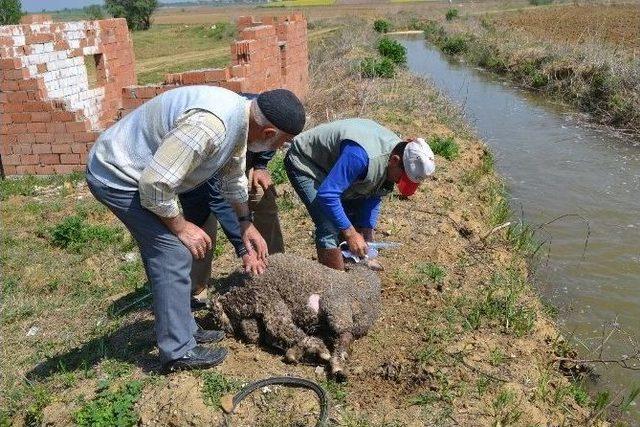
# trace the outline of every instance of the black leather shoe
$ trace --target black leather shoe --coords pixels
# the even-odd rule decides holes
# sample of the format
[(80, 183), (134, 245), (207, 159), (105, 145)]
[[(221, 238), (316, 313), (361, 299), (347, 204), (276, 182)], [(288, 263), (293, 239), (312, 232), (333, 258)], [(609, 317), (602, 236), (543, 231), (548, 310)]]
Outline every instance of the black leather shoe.
[(190, 350), (181, 358), (168, 362), (165, 366), (165, 372), (169, 372), (196, 369), (204, 369), (216, 366), (223, 362), (227, 355), (227, 350), (223, 348), (217, 347), (211, 349), (203, 346), (197, 346)]
[(190, 303), (192, 312), (193, 311), (199, 311), (207, 309), (207, 305), (206, 302), (201, 301), (198, 299), (192, 296)]
[(196, 342), (200, 344), (205, 343), (213, 343), (221, 341), (225, 336), (224, 332), (219, 330), (206, 330), (199, 326), (195, 334), (193, 335)]

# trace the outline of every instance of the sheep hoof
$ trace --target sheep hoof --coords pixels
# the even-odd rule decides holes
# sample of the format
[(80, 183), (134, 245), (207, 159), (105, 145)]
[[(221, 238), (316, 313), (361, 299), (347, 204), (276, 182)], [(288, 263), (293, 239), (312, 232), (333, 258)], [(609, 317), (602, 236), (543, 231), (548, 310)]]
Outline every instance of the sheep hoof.
[(342, 383), (347, 382), (348, 378), (346, 372), (340, 368), (340, 369), (334, 372), (333, 371), (334, 381)]
[(288, 363), (298, 363), (302, 355), (301, 352), (300, 348), (296, 346), (297, 347), (292, 347), (287, 350), (285, 354), (285, 361)]

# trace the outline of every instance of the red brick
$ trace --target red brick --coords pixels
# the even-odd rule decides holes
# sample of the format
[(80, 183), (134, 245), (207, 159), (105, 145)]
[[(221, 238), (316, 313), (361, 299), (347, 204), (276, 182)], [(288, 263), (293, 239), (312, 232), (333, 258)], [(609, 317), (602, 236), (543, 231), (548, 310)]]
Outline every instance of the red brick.
[(22, 62), (20, 59), (16, 58), (7, 58), (5, 59), (0, 59), (0, 70), (12, 70), (17, 69), (22, 67)]
[(22, 165), (34, 165), (38, 163), (38, 155), (32, 154), (23, 154), (25, 155), (21, 155), (20, 159)]
[(57, 143), (70, 143), (74, 142), (73, 134), (67, 133), (58, 133), (54, 135), (54, 141)]
[(52, 147), (52, 153), (59, 153), (57, 154), (66, 153), (71, 153), (71, 148), (70, 144), (66, 143), (54, 143), (56, 144), (52, 144), (51, 149)]
[(31, 113), (31, 120), (34, 122), (50, 122), (52, 118), (52, 117), (51, 113), (47, 112), (33, 112), (35, 113)]
[(6, 130), (6, 134), (21, 134), (27, 132), (27, 129), (26, 124), (22, 123), (23, 124), (14, 124), (8, 125), (7, 129)]
[(20, 155), (18, 154), (9, 154), (7, 155), (3, 155), (2, 158), (3, 165), (11, 165), (15, 166), (20, 165)]
[(205, 83), (205, 79), (204, 72), (200, 71), (198, 72), (188, 72), (183, 74), (182, 79), (183, 84), (188, 85), (200, 84)]
[(15, 91), (19, 90), (19, 85), (17, 81), (11, 80), (1, 80), (0, 83), (0, 90), (5, 91)]
[(26, 43), (29, 44), (37, 44), (51, 42), (54, 40), (54, 35), (50, 33), (37, 33), (39, 34), (34, 34), (26, 36)]
[(69, 122), (65, 123), (65, 127), (67, 132), (72, 134), (78, 132), (85, 132), (89, 130), (90, 129), (90, 125), (87, 121), (84, 121), (80, 122)]
[(23, 107), (25, 112), (44, 112), (51, 111), (52, 107), (51, 102), (35, 101), (24, 102)]
[(80, 162), (80, 158), (79, 154), (62, 154), (61, 153), (60, 158), (62, 164), (77, 164)]
[(33, 144), (32, 147), (32, 152), (35, 154), (48, 154), (52, 152), (51, 145), (49, 144)]
[(86, 153), (87, 151), (87, 147), (86, 143), (74, 143), (72, 144), (71, 145), (71, 149), (72, 153), (81, 154)]
[(226, 69), (217, 69), (205, 70), (204, 73), (205, 82), (210, 82), (226, 80), (230, 78), (229, 70), (225, 68)]
[(34, 136), (37, 134), (27, 132), (27, 133), (18, 134), (17, 137), (17, 142), (21, 144), (31, 144), (35, 142), (36, 141), (36, 137)]
[(11, 119), (13, 123), (27, 123), (31, 121), (31, 113), (15, 113), (11, 115)]
[(54, 122), (65, 122), (74, 121), (75, 119), (75, 114), (71, 112), (67, 111), (55, 111), (50, 114), (52, 114), (52, 118)]
[(39, 162), (42, 164), (48, 165), (52, 165), (59, 164), (60, 162), (60, 155), (58, 154), (40, 154), (39, 157)]
[(54, 135), (50, 133), (36, 133), (35, 136), (35, 142), (38, 143), (50, 143), (54, 142)]
[(3, 164), (4, 171), (6, 176), (12, 176), (17, 175), (16, 165), (11, 165)]
[(62, 164), (58, 165), (54, 165), (53, 167), (56, 173), (59, 174), (68, 174), (73, 172), (80, 171), (84, 170), (84, 166), (80, 165), (65, 164)]
[(16, 166), (16, 174), (19, 175), (32, 175), (36, 173), (36, 169), (35, 165), (27, 165), (29, 166), (23, 165), (18, 165), (20, 166)]
[(46, 124), (42, 123), (27, 123), (27, 128), (28, 132), (33, 133), (43, 133), (47, 132)]
[(65, 123), (55, 122), (45, 123), (46, 128), (46, 132), (54, 134), (55, 133), (62, 133), (66, 132), (66, 130)]

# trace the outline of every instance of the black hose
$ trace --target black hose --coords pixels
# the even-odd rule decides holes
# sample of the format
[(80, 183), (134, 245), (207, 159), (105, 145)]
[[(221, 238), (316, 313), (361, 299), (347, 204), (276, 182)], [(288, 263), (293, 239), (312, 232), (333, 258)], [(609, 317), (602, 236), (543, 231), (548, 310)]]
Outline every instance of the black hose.
[(284, 377), (273, 377), (260, 380), (249, 384), (235, 394), (232, 400), (232, 407), (228, 415), (225, 416), (226, 420), (226, 426), (231, 427), (230, 415), (235, 409), (241, 401), (254, 391), (260, 388), (270, 385), (281, 385), (291, 387), (297, 387), (306, 388), (314, 391), (318, 398), (320, 405), (320, 412), (318, 421), (315, 427), (326, 427), (329, 413), (329, 399), (325, 390), (318, 384), (312, 381), (303, 378), (282, 376)]

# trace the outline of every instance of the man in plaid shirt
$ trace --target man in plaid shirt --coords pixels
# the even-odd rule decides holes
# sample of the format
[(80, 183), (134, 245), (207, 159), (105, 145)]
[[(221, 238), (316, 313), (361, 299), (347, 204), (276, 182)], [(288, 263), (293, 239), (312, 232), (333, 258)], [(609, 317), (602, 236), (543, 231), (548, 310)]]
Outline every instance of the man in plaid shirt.
[(207, 205), (184, 205), (182, 214), (178, 204), (182, 195), (200, 186), (215, 176), (216, 189), (231, 205), (236, 213), (246, 251), (257, 256), (245, 268), (253, 274), (261, 274), (266, 267), (267, 245), (253, 224), (249, 209), (245, 161), (247, 151), (259, 152), (276, 150), (302, 130), (305, 120), (304, 108), (297, 97), (288, 90), (279, 89), (262, 93), (252, 101), (223, 88), (207, 86), (188, 86), (169, 91), (147, 102), (101, 134), (91, 150), (87, 166), (87, 182), (94, 196), (108, 207), (128, 228), (138, 243), (146, 272), (152, 287), (156, 335), (161, 358), (168, 370), (199, 368), (217, 365), (226, 358), (227, 351), (219, 347), (208, 348), (197, 344), (216, 342), (224, 337), (221, 331), (205, 331), (196, 324), (190, 309), (190, 273), (193, 260), (203, 259), (212, 248), (211, 239), (203, 229), (186, 218), (192, 217), (195, 210), (208, 209)]

